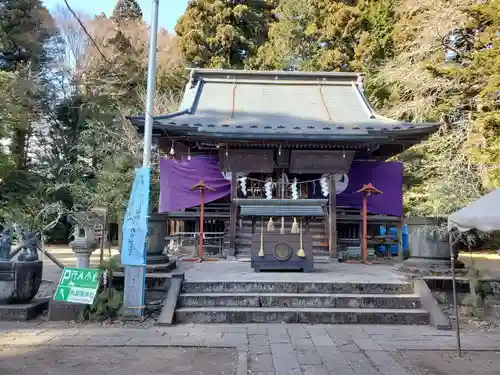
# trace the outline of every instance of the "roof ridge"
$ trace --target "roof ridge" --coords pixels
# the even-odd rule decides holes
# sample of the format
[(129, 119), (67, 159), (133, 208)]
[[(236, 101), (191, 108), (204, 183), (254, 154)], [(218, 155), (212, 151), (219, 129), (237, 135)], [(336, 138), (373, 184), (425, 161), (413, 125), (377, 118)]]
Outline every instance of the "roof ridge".
[(294, 71), (268, 71), (246, 70), (222, 69), (209, 69), (193, 68), (191, 71), (191, 79), (195, 80), (201, 78), (234, 79), (257, 80), (283, 80), (306, 81), (337, 81), (356, 82), (363, 73), (351, 72), (316, 72)]

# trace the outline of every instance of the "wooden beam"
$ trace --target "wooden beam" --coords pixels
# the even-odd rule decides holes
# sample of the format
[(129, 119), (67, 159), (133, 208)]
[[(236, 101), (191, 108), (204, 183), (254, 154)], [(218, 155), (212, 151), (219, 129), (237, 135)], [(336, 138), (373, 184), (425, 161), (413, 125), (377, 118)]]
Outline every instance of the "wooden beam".
[(336, 217), (336, 190), (335, 175), (331, 174), (329, 178), (329, 210), (328, 221), (329, 219), (328, 228), (328, 236), (329, 252), (330, 258), (337, 258), (337, 240)]
[(236, 172), (232, 172), (231, 177), (231, 194), (230, 217), (230, 243), (229, 247), (228, 256), (234, 256), (236, 249), (236, 239), (237, 217), (237, 213), (238, 207), (234, 199), (237, 198), (237, 179)]

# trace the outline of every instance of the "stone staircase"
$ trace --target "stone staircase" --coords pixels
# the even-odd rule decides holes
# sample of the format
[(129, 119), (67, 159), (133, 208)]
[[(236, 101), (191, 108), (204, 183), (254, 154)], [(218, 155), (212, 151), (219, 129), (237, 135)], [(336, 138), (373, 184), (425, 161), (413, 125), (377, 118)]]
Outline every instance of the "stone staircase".
[(361, 324), (390, 324), (429, 325), (429, 313), (421, 308), (420, 297), (416, 294), (412, 283), (389, 283), (385, 284), (367, 283), (298, 282), (246, 281), (238, 282), (184, 281), (178, 300), (175, 316), (176, 323), (259, 323), (274, 322), (340, 324), (344, 323)]
[[(252, 227), (252, 223), (251, 219), (241, 219), (241, 228), (238, 220), (236, 234), (236, 255), (238, 259), (250, 259), (251, 251)], [(325, 242), (325, 228), (323, 220), (319, 219), (311, 219), (309, 229), (313, 236), (313, 251), (315, 257), (326, 257), (329, 255), (328, 251), (328, 247)], [(293, 218), (285, 218), (285, 230), (288, 234), (292, 228)], [(224, 246), (229, 248), (229, 223), (227, 223), (224, 241)], [(279, 232), (281, 227), (281, 218), (273, 218), (275, 223), (275, 232)], [(260, 231), (260, 218), (256, 225), (256, 231)], [(266, 221), (264, 231), (267, 232), (267, 223)]]

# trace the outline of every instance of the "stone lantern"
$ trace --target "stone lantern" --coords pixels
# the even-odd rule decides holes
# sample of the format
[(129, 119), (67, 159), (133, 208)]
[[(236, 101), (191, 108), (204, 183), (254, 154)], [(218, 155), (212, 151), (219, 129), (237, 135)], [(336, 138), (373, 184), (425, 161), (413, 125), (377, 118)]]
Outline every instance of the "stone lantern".
[(72, 214), (72, 221), (74, 224), (73, 234), (74, 240), (69, 244), (76, 257), (76, 268), (89, 268), (90, 262), (90, 257), (93, 252), (98, 246), (98, 242), (95, 236), (95, 226), (97, 223), (98, 219), (96, 214), (91, 212), (79, 212)]

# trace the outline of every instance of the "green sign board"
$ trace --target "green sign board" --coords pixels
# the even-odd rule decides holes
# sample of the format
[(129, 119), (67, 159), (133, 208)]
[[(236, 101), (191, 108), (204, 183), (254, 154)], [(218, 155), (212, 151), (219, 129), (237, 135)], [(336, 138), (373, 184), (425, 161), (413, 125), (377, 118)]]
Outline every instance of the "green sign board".
[(98, 269), (82, 268), (64, 268), (64, 269), (54, 296), (54, 300), (62, 301), (71, 303), (92, 304), (98, 289), (102, 273), (102, 270)]

